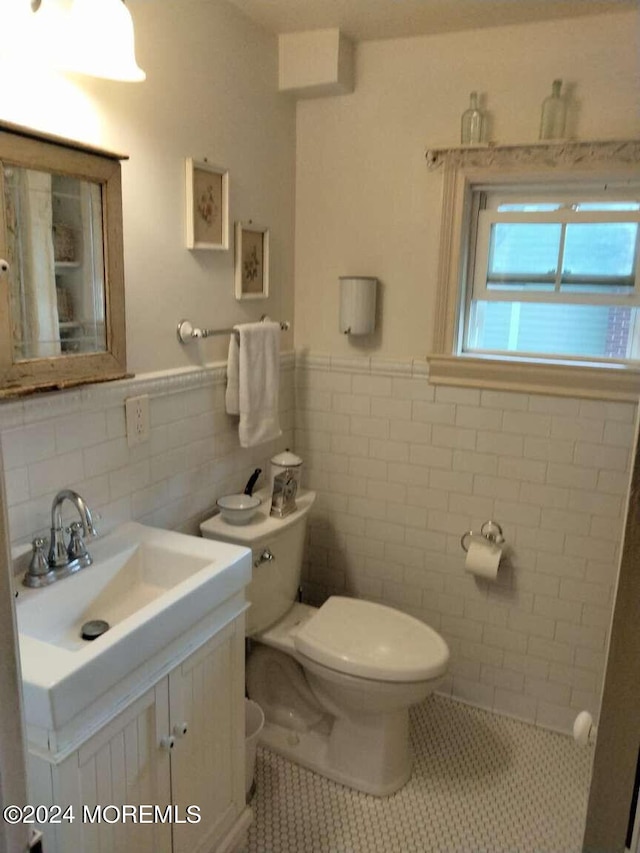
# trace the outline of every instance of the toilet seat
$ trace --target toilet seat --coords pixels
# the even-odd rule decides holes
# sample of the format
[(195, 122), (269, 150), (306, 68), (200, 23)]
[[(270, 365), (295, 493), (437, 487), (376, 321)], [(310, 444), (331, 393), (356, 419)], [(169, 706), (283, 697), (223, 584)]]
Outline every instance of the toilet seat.
[(395, 609), (364, 600), (333, 596), (328, 599), (309, 620), (304, 622), (294, 633), (293, 640), (296, 651), (316, 663), (342, 673), (372, 680), (395, 682), (418, 682), (437, 678), (446, 672), (449, 658), (449, 650), (443, 639), (431, 628), (417, 619)]

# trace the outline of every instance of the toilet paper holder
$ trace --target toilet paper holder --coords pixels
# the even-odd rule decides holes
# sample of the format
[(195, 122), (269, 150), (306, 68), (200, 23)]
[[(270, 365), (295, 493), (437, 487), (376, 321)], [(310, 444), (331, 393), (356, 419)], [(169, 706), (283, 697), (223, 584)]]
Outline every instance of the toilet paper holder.
[(468, 553), (469, 545), (467, 539), (476, 536), (481, 536), (491, 543), (497, 545), (502, 545), (505, 541), (502, 528), (496, 521), (488, 520), (482, 525), (479, 533), (469, 530), (462, 535), (460, 542), (462, 549)]

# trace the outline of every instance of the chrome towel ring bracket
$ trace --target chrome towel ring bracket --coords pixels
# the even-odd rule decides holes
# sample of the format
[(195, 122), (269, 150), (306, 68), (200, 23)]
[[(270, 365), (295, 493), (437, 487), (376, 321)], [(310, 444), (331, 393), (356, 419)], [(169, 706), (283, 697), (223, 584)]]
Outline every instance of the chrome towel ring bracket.
[(493, 544), (500, 545), (505, 542), (502, 527), (496, 522), (489, 520), (482, 525), (479, 533), (469, 530), (463, 534), (460, 541), (462, 549), (467, 553), (469, 546), (468, 539), (474, 536), (481, 536)]

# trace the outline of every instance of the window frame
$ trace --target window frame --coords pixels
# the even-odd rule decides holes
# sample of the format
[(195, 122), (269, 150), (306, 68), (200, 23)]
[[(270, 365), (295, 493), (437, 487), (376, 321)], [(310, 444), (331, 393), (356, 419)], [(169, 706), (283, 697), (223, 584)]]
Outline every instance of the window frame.
[(543, 189), (551, 184), (636, 183), (640, 180), (640, 140), (616, 140), (599, 142), (571, 142), (500, 146), (461, 147), (427, 150), (427, 164), (430, 170), (442, 169), (442, 209), (436, 303), (432, 352), (427, 355), (430, 381), (435, 384), (460, 385), (616, 400), (637, 400), (640, 390), (640, 364), (608, 363), (569, 358), (549, 359), (464, 353), (462, 348), (464, 329), (464, 305), (474, 277), (473, 260), (468, 250), (478, 219), (474, 205), (479, 205), (479, 188)]

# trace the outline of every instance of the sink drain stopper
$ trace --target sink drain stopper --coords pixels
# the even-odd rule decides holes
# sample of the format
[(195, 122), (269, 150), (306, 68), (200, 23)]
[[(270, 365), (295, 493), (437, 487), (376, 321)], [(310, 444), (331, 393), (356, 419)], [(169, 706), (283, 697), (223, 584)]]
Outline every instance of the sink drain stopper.
[(84, 624), (81, 629), (81, 638), (88, 641), (92, 641), (94, 640), (106, 632), (110, 627), (109, 622), (102, 620), (91, 620)]

